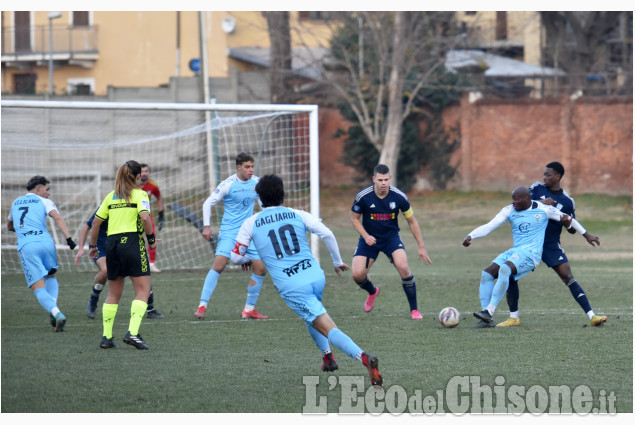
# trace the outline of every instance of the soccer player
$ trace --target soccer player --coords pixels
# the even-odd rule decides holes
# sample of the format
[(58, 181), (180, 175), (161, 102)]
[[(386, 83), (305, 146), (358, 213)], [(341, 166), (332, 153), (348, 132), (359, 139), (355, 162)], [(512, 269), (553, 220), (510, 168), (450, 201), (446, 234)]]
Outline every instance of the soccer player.
[[(194, 314), (198, 319), (204, 319), (208, 303), (216, 287), (219, 278), (231, 257), (231, 251), (235, 243), (235, 238), (242, 223), (253, 214), (254, 203), (258, 198), (255, 189), (259, 177), (253, 175), (254, 167), (254, 157), (245, 153), (239, 153), (235, 160), (237, 172), (219, 184), (213, 193), (205, 201), (203, 207), (203, 226), (202, 237), (208, 241), (212, 237), (210, 228), (211, 220), (211, 208), (222, 200), (224, 209), (218, 236), (218, 241), (213, 264), (206, 277), (201, 294), (199, 306)], [(246, 304), (241, 314), (241, 318), (266, 319), (269, 318), (255, 310), (266, 272), (265, 266), (260, 260), (256, 251), (251, 246), (249, 255), (253, 262), (252, 267), (253, 273), (248, 284)]]
[(407, 298), (412, 319), (422, 319), (417, 304), (415, 279), (410, 270), (404, 245), (399, 235), (398, 212), (402, 212), (418, 245), (418, 259), (432, 265), (424, 245), (419, 225), (406, 195), (397, 188), (390, 185), (391, 177), (389, 169), (386, 165), (380, 164), (374, 168), (373, 185), (367, 187), (358, 192), (352, 205), (351, 220), (353, 226), (360, 235), (357, 247), (355, 251), (352, 263), (352, 275), (355, 282), (360, 288), (368, 292), (368, 296), (364, 305), (364, 311), (369, 312), (373, 309), (376, 297), (380, 294), (380, 290), (368, 279), (368, 272), (380, 252), (384, 253), (395, 267), (401, 278), (402, 286)]
[(29, 180), (26, 186), (28, 193), (18, 198), (13, 202), (8, 216), (7, 227), (9, 231), (15, 231), (17, 235), (17, 247), (21, 260), (28, 287), (32, 289), (39, 303), (49, 314), (50, 322), (57, 332), (64, 331), (66, 318), (57, 305), (59, 285), (55, 275), (58, 269), (55, 244), (47, 229), (46, 222), (47, 215), (52, 217), (66, 239), (67, 244), (72, 251), (76, 245), (71, 237), (64, 219), (53, 202), (49, 199), (50, 193), (50, 181), (42, 176), (36, 175)]
[(368, 370), (372, 385), (382, 385), (382, 377), (378, 370), (378, 360), (376, 356), (365, 352), (347, 335), (338, 328), (322, 304), (323, 292), (325, 285), (325, 275), (319, 264), (312, 254), (307, 239), (307, 231), (317, 234), (325, 243), (331, 255), (335, 271), (339, 275), (350, 268), (342, 260), (334, 234), (319, 219), (304, 211), (283, 207), (284, 189), (282, 180), (277, 175), (265, 175), (255, 187), (262, 203), (263, 211), (247, 219), (240, 227), (232, 253), (232, 259), (236, 264), (249, 263), (250, 259), (247, 253), (252, 243), (266, 266), (281, 297), (290, 308), (305, 322), (308, 331), (323, 356), (322, 371), (333, 371), (339, 368), (330, 350), (330, 343), (351, 357), (361, 362)]
[[(542, 261), (555, 272), (569, 289), (573, 298), (580, 306), (586, 314), (590, 321), (592, 326), (602, 326), (606, 321), (608, 317), (596, 315), (592, 309), (588, 299), (582, 288), (573, 276), (566, 254), (560, 243), (560, 237), (562, 229), (562, 223), (549, 221), (546, 230), (542, 256)], [(562, 212), (575, 218), (575, 200), (559, 185), (565, 172), (563, 165), (558, 162), (551, 162), (544, 167), (543, 182), (535, 182), (530, 187), (532, 199), (537, 200), (545, 204), (554, 206)], [(507, 301), (510, 311), (510, 318), (503, 322), (498, 324), (499, 327), (518, 326), (519, 322), (518, 304), (519, 296), (518, 282), (511, 278), (507, 294)], [(600, 241), (597, 236), (587, 233), (584, 235), (590, 245), (600, 245)], [(574, 234), (575, 229), (567, 229), (569, 233)]]
[[(154, 196), (157, 201), (158, 215), (158, 230), (161, 231), (164, 224), (164, 208), (160, 190), (158, 185), (155, 181), (150, 179), (150, 167), (146, 164), (141, 164), (142, 169), (141, 173), (140, 184), (141, 189), (145, 191), (150, 199)], [(148, 248), (150, 263), (150, 271), (154, 273), (160, 273), (161, 271), (156, 265), (156, 249)], [(163, 316), (154, 310), (148, 309), (147, 317), (152, 318), (162, 318)], [(150, 214), (153, 233), (156, 231), (152, 214)]]
[(572, 227), (585, 236), (586, 230), (575, 219), (548, 205), (532, 200), (530, 189), (525, 186), (518, 186), (512, 193), (512, 203), (502, 209), (490, 222), (475, 229), (464, 238), (463, 246), (469, 247), (473, 239), (484, 237), (505, 222), (509, 221), (512, 229), (513, 247), (497, 256), (489, 266), (482, 271), (479, 292), (482, 310), (473, 314), (481, 321), (474, 327), (481, 328), (496, 326), (492, 318), (496, 308), (508, 288), (510, 277), (518, 280), (532, 271), (540, 263), (545, 235), (545, 230), (550, 219), (563, 223), (568, 228)]
[(147, 309), (147, 303), (151, 288), (151, 281), (146, 246), (141, 234), (146, 233), (148, 245), (155, 249), (159, 240), (155, 238), (150, 217), (150, 203), (146, 192), (139, 188), (141, 169), (140, 163), (130, 160), (119, 167), (115, 182), (115, 189), (107, 195), (95, 215), (90, 233), (89, 258), (98, 258), (96, 243), (102, 223), (108, 219), (106, 247), (106, 260), (109, 285), (107, 298), (103, 305), (103, 335), (99, 344), (102, 349), (117, 348), (113, 340), (112, 332), (119, 301), (123, 292), (125, 276), (130, 276), (133, 286), (135, 297), (131, 304), (129, 327), (123, 338), (124, 343), (131, 345), (140, 350), (148, 349), (139, 332), (140, 326)]
[[(108, 218), (100, 226), (96, 245), (97, 247), (97, 257), (92, 259), (99, 269), (95, 276), (90, 297), (86, 309), (86, 315), (93, 320), (96, 316), (97, 304), (101, 293), (107, 281), (106, 246)], [(78, 266), (80, 258), (85, 254), (84, 245), (93, 223), (97, 209), (90, 218), (82, 227), (79, 234), (79, 250), (75, 257), (75, 265)], [(163, 318), (163, 316), (154, 309), (153, 302), (153, 292), (151, 287), (147, 305), (148, 303), (146, 317), (151, 318)]]

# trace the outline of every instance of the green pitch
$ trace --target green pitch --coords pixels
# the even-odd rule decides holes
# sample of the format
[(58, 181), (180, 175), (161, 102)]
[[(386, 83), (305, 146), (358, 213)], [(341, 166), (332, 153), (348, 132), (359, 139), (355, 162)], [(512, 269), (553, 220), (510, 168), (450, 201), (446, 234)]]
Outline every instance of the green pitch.
[[(466, 248), (460, 245), (466, 233), (489, 220), (509, 201), (509, 194), (446, 192), (411, 198), (433, 265), (416, 262), (416, 245), (404, 221), (401, 226), (416, 284), (422, 321), (412, 321), (397, 273), (384, 256), (379, 258), (369, 276), (382, 290), (372, 313), (363, 312), (364, 293), (354, 284), (349, 273), (337, 278), (324, 245), (320, 258), (327, 275), (324, 304), (338, 326), (367, 351), (379, 357), (386, 398), (368, 389), (368, 377), (364, 366), (334, 349), (339, 370), (329, 375), (320, 371), (321, 357), (302, 323), (283, 302), (267, 276), (256, 308), (271, 320), (240, 320), (249, 275), (241, 272), (224, 272), (209, 305), (206, 320), (198, 321), (194, 317), (206, 271), (166, 272), (152, 276), (156, 307), (166, 318), (142, 321), (141, 334), (151, 350), (141, 352), (120, 341), (127, 328), (132, 289), (127, 280), (113, 332), (119, 349), (100, 350), (102, 294), (96, 320), (88, 319), (84, 313), (94, 274), (64, 270), (59, 274), (60, 290), (59, 305), (68, 318), (65, 333), (55, 333), (21, 274), (2, 274), (1, 348), (2, 352), (2, 413), (71, 412), (142, 412), (352, 412), (361, 411), (449, 413), (476, 412), (488, 403), (488, 394), (501, 395), (490, 404), (531, 412), (554, 387), (575, 392), (574, 413), (613, 406), (617, 412), (633, 412), (633, 235), (631, 198), (576, 196), (579, 219), (591, 233), (599, 235), (602, 247), (593, 249), (581, 236), (563, 234), (563, 243), (576, 276), (596, 313), (609, 316), (606, 326), (595, 329), (555, 273), (543, 265), (520, 282), (520, 327), (510, 328), (474, 329), (473, 311), (479, 309), (478, 290), (480, 271), (499, 253), (512, 245), (508, 224)], [(349, 224), (348, 213), (355, 189), (322, 194), (322, 218), (335, 231), (344, 260), (350, 264), (357, 237)], [(444, 306), (455, 306), (463, 316), (456, 329), (442, 329), (436, 317)], [(459, 387), (469, 404), (451, 401), (453, 388), (467, 382), (480, 382), (480, 389)], [(505, 300), (494, 315), (499, 323), (508, 317)], [(522, 404), (513, 396), (522, 390)]]

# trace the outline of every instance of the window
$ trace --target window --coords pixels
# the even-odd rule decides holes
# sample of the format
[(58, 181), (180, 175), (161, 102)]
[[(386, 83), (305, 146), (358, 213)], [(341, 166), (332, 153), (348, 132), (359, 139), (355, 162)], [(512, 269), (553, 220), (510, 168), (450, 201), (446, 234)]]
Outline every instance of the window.
[(13, 91), (14, 94), (36, 94), (36, 85), (37, 75), (32, 73), (23, 73), (21, 74), (14, 74), (13, 79), (14, 86)]
[(18, 52), (31, 51), (31, 12), (27, 11), (15, 11), (14, 14), (15, 47), (15, 51)]
[(72, 14), (72, 25), (77, 27), (78, 26), (90, 26), (89, 12), (87, 11), (73, 11)]
[(92, 95), (94, 92), (94, 87), (95, 85), (94, 78), (67, 78), (67, 93), (71, 95)]
[(496, 12), (496, 40), (507, 40), (507, 12), (503, 11), (504, 12)]
[(299, 16), (300, 20), (328, 20), (334, 17), (333, 12), (325, 11), (300, 11)]

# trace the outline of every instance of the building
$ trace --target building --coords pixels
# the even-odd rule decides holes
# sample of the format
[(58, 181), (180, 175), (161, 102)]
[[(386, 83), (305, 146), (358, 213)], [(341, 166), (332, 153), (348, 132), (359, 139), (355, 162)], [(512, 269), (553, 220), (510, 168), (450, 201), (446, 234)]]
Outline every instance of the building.
[[(36, 94), (49, 93), (49, 58), (53, 69), (53, 94), (80, 94), (106, 95), (109, 86), (126, 87), (157, 87), (168, 84), (171, 77), (195, 76), (200, 68), (200, 24), (202, 20), (210, 77), (228, 77), (233, 66), (239, 71), (249, 71), (267, 66), (267, 55), (257, 52), (254, 48), (268, 49), (269, 43), (266, 19), (263, 12), (187, 11), (124, 11), (75, 11), (67, 12), (29, 11), (2, 11), (2, 92), (12, 94)], [(295, 48), (324, 46), (328, 36), (324, 21), (329, 12), (290, 12), (292, 43)]]

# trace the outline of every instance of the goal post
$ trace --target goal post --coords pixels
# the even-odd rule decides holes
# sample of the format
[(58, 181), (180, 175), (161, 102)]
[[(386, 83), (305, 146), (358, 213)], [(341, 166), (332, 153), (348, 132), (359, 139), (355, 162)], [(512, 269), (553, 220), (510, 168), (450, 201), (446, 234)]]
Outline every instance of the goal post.
[[(64, 101), (2, 100), (2, 165), (2, 219), (5, 224), (13, 200), (26, 192), (25, 185), (29, 178), (39, 173), (51, 181), (51, 196), (65, 220), (73, 239), (77, 241), (81, 227), (113, 188), (118, 167), (128, 159), (150, 165), (151, 177), (160, 187), (164, 208), (165, 226), (158, 236), (161, 240), (157, 252), (157, 266), (164, 270), (207, 269), (212, 265), (215, 244), (211, 245), (200, 236), (203, 203), (221, 181), (235, 173), (235, 156), (242, 151), (255, 157), (255, 174), (259, 176), (272, 173), (280, 175), (285, 183), (285, 206), (306, 210), (319, 218), (319, 178), (318, 105), (227, 104)], [(54, 224), (48, 223), (58, 249), (58, 262), (61, 270), (93, 271), (94, 267), (86, 256), (76, 268), (74, 258)], [(6, 224), (2, 226), (2, 273), (21, 272), (15, 233), (7, 231)], [(212, 209), (213, 231), (216, 237), (223, 207), (221, 203)], [(319, 237), (311, 234), (311, 248), (319, 261)], [(151, 199), (153, 215), (157, 212), (155, 200)]]

